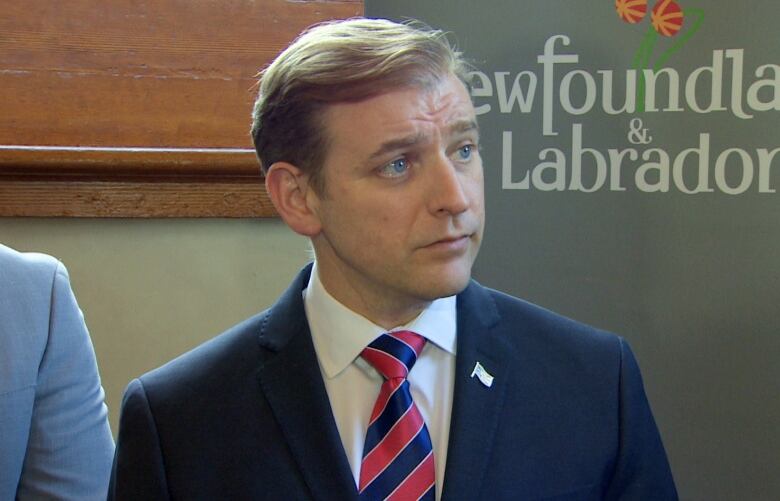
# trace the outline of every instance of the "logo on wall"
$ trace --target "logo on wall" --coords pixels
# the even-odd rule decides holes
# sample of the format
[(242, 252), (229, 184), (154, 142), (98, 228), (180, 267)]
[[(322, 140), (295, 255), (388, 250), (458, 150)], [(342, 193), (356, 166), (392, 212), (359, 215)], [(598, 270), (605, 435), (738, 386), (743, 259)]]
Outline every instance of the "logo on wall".
[[(697, 8), (691, 8), (687, 10), (687, 15), (694, 18), (692, 25), (679, 39), (662, 53), (651, 66), (650, 61), (660, 36), (667, 37), (673, 37), (679, 34), (686, 16), (679, 4), (672, 0), (658, 0), (652, 10), (650, 22), (650, 26), (642, 40), (634, 56), (634, 67), (638, 73), (637, 98), (637, 112), (644, 112), (645, 83), (644, 70), (649, 69), (659, 71), (674, 53), (678, 51), (699, 29), (704, 18), (704, 12)], [(644, 18), (647, 12), (647, 0), (616, 0), (616, 10), (619, 18), (630, 24), (636, 24)]]
[[(554, 141), (561, 131), (572, 139), (566, 148), (549, 147), (539, 150), (537, 163), (513, 158), (513, 130), (504, 130), (502, 138), (502, 189), (516, 190), (596, 192), (600, 191), (660, 193), (677, 192), (688, 194), (719, 193), (733, 195), (748, 193), (777, 193), (777, 181), (773, 182), (773, 168), (780, 160), (780, 147), (741, 148), (736, 146), (711, 151), (711, 142), (719, 143), (730, 138), (705, 131), (698, 132), (698, 138), (675, 149), (655, 144), (652, 124), (664, 123), (658, 117), (682, 118), (709, 115), (734, 127), (759, 115), (780, 111), (780, 65), (767, 63), (745, 68), (745, 48), (715, 48), (708, 59), (687, 70), (680, 70), (669, 64), (691, 38), (704, 29), (705, 14), (702, 9), (682, 6), (674, 0), (657, 0), (650, 10), (647, 0), (616, 0), (613, 12), (603, 12), (638, 28), (648, 26), (622, 75), (613, 69), (595, 69), (574, 50), (576, 43), (567, 34), (553, 34), (545, 40), (535, 68), (513, 72), (496, 70), (492, 76), (476, 70), (472, 90), (478, 115), (497, 109), (500, 114), (529, 115), (541, 105), (541, 141)], [(588, 143), (583, 118), (590, 114), (601, 114), (606, 120), (619, 119), (626, 125), (622, 143), (599, 147)], [(528, 125), (523, 124), (524, 143), (528, 143)], [(569, 127), (558, 125), (567, 119), (571, 121)], [(485, 103), (481, 98), (495, 98)]]
[[(678, 3), (672, 0), (658, 0), (652, 10), (652, 15), (651, 19), (652, 27), (655, 31), (664, 36), (673, 36), (678, 33), (683, 24), (684, 14)], [(647, 12), (647, 0), (616, 0), (616, 10), (619, 17), (623, 20), (631, 24), (636, 24), (644, 18)]]

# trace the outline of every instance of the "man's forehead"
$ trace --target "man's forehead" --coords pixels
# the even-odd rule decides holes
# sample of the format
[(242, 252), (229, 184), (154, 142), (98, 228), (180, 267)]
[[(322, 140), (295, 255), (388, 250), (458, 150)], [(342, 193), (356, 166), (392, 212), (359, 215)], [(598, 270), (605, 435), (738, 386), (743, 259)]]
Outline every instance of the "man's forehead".
[(409, 93), (418, 99), (421, 106), (420, 113), (426, 115), (433, 119), (443, 120), (448, 124), (473, 117), (475, 113), (470, 94), (464, 84), (453, 75), (440, 81), (437, 85)]
[[(352, 143), (352, 147), (387, 150), (394, 146), (401, 147), (406, 143), (422, 141), (434, 134), (452, 135), (477, 131), (476, 114), (466, 87), (460, 80), (453, 77), (439, 80), (435, 86), (397, 88), (357, 102), (332, 104), (326, 108), (323, 122), (331, 146), (341, 143)], [(354, 144), (357, 138), (362, 145)]]
[(465, 112), (473, 114), (474, 110), (470, 95), (465, 84), (453, 74), (421, 84), (413, 84), (389, 87), (362, 99), (351, 101), (329, 103), (325, 109), (343, 109), (378, 108), (385, 107), (393, 111), (410, 108), (422, 114), (434, 114), (446, 111), (451, 108), (462, 107)]

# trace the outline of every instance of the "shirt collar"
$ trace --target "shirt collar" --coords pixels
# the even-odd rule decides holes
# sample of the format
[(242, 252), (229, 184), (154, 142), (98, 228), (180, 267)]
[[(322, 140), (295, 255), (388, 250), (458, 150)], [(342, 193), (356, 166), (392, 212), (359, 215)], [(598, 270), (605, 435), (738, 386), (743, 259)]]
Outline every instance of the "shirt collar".
[[(335, 377), (355, 360), (369, 343), (385, 332), (386, 330), (346, 307), (330, 295), (321, 283), (315, 262), (307, 287), (303, 293), (304, 305), (313, 341), (321, 367), (327, 378)], [(456, 295), (434, 300), (415, 320), (391, 330), (411, 330), (425, 337), (440, 348), (454, 355), (456, 351)]]

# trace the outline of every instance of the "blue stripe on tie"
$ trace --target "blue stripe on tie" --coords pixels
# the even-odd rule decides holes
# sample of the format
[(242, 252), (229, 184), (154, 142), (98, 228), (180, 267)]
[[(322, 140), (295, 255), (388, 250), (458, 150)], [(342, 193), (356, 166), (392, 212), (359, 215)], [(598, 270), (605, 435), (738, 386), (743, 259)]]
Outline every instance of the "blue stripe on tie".
[(405, 380), (390, 398), (384, 410), (372, 425), (368, 428), (364, 445), (363, 458), (374, 448), (396, 423), (412, 404), (412, 398), (410, 393), (408, 381)]
[(407, 367), (407, 371), (410, 371), (416, 360), (417, 356), (414, 350), (407, 344), (389, 335), (383, 335), (368, 345), (371, 347), (385, 352), (398, 359)]
[(423, 460), (432, 451), (432, 446), (429, 435), (427, 431), (427, 427), (423, 424), (421, 430), (407, 446), (383, 472), (376, 477), (372, 483), (368, 485), (360, 495), (360, 499), (368, 500), (385, 499)]
[(435, 501), (435, 487), (433, 484), (427, 492), (422, 496), (420, 498), (421, 501)]

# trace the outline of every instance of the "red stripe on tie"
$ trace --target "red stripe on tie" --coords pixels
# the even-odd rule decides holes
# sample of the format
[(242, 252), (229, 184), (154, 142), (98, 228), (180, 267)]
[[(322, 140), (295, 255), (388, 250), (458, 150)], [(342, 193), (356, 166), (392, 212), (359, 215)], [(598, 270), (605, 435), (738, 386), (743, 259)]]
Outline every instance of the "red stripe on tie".
[(383, 351), (368, 346), (362, 353), (363, 358), (365, 359), (387, 379), (400, 378), (404, 378), (408, 375), (408, 370), (405, 364), (393, 356)]
[(380, 392), (375, 403), (369, 422), (369, 428), (382, 413), (387, 405), (387, 404), (394, 394), (403, 383), (403, 380), (399, 379), (393, 379), (395, 380), (385, 382), (380, 388)]
[(420, 463), (416, 469), (412, 471), (402, 483), (387, 497), (385, 501), (397, 501), (416, 500), (423, 496), (434, 484), (435, 472), (435, 465), (432, 450), (427, 457)]
[(425, 344), (426, 340), (419, 335), (413, 332), (407, 331), (397, 331), (393, 332), (390, 332), (389, 335), (403, 342), (413, 349), (418, 358)]
[(404, 449), (417, 435), (423, 427), (424, 422), (416, 406), (412, 405), (371, 452), (363, 457), (360, 473), (360, 492), (372, 482)]

